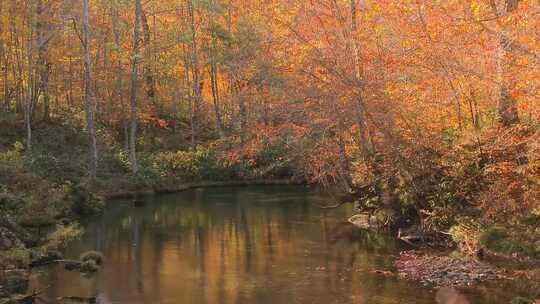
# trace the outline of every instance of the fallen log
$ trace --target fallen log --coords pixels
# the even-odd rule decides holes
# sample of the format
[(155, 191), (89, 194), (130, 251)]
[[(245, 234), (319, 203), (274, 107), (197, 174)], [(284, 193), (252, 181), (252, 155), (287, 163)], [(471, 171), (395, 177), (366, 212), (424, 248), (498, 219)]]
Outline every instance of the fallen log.
[(72, 296), (68, 296), (66, 297), (61, 297), (57, 298), (57, 301), (62, 302), (68, 302), (72, 303), (74, 302), (78, 303), (91, 304), (96, 304), (97, 302), (97, 297), (84, 297)]

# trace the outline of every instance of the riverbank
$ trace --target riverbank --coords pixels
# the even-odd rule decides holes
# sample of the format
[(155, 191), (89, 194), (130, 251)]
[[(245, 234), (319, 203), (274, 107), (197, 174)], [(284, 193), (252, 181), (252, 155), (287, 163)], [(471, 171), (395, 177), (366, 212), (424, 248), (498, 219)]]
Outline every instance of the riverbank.
[(303, 185), (303, 183), (295, 181), (291, 179), (268, 179), (266, 180), (251, 180), (229, 181), (213, 181), (190, 183), (181, 183), (174, 185), (163, 185), (148, 189), (136, 190), (127, 189), (107, 192), (102, 192), (98, 190), (95, 192), (107, 200), (122, 199), (128, 199), (136, 197), (152, 196), (155, 195), (180, 192), (193, 189), (202, 188), (224, 187), (241, 186), (277, 185)]
[[(79, 238), (84, 232), (78, 223), (81, 216), (98, 216), (106, 207), (106, 201), (117, 199), (140, 199), (148, 196), (186, 191), (191, 189), (239, 186), (272, 185), (298, 185), (299, 183), (289, 179), (261, 180), (225, 181), (214, 181), (191, 183), (181, 183), (174, 185), (162, 186), (150, 189), (118, 189), (114, 192), (96, 191), (70, 185), (65, 185), (63, 203), (64, 207), (70, 206), (63, 210), (58, 209), (52, 214), (34, 217), (29, 217), (30, 209), (23, 208), (0, 215), (0, 303), (13, 303), (23, 303), (16, 299), (28, 299), (20, 294), (26, 295), (31, 269), (55, 261), (63, 259), (62, 252), (66, 245), (72, 240)], [(0, 196), (0, 207), (6, 207), (17, 203), (17, 197), (4, 194)]]
[[(499, 275), (503, 270), (493, 271), (490, 267), (485, 264), (474, 262), (464, 262), (458, 259), (441, 256), (436, 257), (432, 256), (421, 256), (419, 255), (409, 259), (404, 259), (409, 254), (405, 254), (397, 258), (396, 263), (400, 277), (409, 280), (419, 281), (431, 287), (448, 286), (470, 286), (488, 280), (498, 280), (511, 277), (515, 278), (520, 275), (525, 276), (530, 276), (530, 273), (517, 273), (506, 271), (506, 275)], [(126, 190), (105, 194), (109, 198), (132, 198), (135, 194), (139, 196), (156, 195), (163, 193), (178, 192), (196, 188), (237, 186), (260, 185), (285, 185), (298, 184), (288, 180), (255, 180), (251, 181), (209, 182), (179, 184), (172, 188), (159, 188), (151, 191), (129, 192)], [(29, 274), (26, 270), (16, 269), (10, 269), (8, 273), (10, 273), (8, 286), (24, 286), (25, 278)], [(40, 259), (48, 259), (47, 255), (43, 255)], [(29, 248), (30, 253), (37, 248)], [(406, 267), (398, 266), (403, 262)], [(56, 259), (62, 258), (59, 256), (52, 257)], [(77, 224), (75, 220), (70, 224)], [(21, 290), (11, 289), (17, 292)]]

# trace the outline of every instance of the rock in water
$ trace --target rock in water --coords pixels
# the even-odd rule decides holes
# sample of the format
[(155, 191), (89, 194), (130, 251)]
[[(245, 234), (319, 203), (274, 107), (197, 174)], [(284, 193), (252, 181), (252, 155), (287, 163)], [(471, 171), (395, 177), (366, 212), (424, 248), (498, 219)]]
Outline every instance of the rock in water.
[(98, 271), (100, 267), (96, 264), (94, 260), (89, 260), (87, 261), (82, 263), (80, 269), (81, 272), (83, 273), (90, 274), (94, 273)]
[(362, 214), (357, 214), (349, 218), (348, 221), (349, 222), (354, 225), (362, 229), (369, 229), (373, 226), (370, 223), (370, 218), (369, 214), (365, 213), (360, 213)]
[(100, 266), (103, 264), (104, 260), (104, 256), (101, 252), (95, 251), (89, 251), (82, 254), (81, 254), (80, 258), (81, 262), (94, 261), (96, 265)]

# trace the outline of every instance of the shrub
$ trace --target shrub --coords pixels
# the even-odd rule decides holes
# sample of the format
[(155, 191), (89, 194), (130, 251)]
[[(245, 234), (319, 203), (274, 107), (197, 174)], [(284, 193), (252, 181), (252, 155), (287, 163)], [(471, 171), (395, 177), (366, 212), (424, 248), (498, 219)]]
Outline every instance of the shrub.
[(72, 207), (72, 211), (76, 214), (81, 215), (92, 215), (102, 213), (104, 209), (105, 204), (102, 198), (97, 196), (92, 193), (83, 185), (72, 185), (70, 191), (70, 192), (66, 199), (67, 199), (73, 203)]
[(229, 179), (237, 177), (237, 166), (227, 164), (226, 162), (219, 158), (214, 147), (207, 147), (199, 146), (193, 151), (160, 152), (153, 157), (153, 168), (163, 177), (173, 177), (184, 181), (205, 180), (220, 180)]
[(534, 227), (538, 227), (538, 222), (520, 221), (504, 226), (494, 226), (490, 227), (483, 232), (480, 238), (480, 241), (483, 246), (493, 252), (509, 256), (510, 255), (540, 256), (540, 230)]
[(8, 266), (14, 266), (17, 268), (26, 268), (30, 263), (30, 255), (27, 249), (16, 248), (11, 250), (0, 251), (0, 270)]
[(6, 151), (0, 152), (0, 172), (5, 172), (19, 170), (23, 170), (24, 160), (24, 154), (23, 156), (24, 147), (21, 142), (16, 141), (13, 145), (12, 149)]
[(101, 252), (95, 251), (87, 251), (89, 252), (82, 253), (80, 256), (80, 258), (81, 262), (85, 263), (89, 261), (92, 261), (97, 265), (101, 266), (104, 262), (104, 256)]
[(482, 234), (485, 230), (485, 226), (476, 220), (472, 218), (468, 217), (464, 217), (457, 220), (457, 224), (452, 227), (449, 232), (454, 242), (458, 244), (459, 249), (463, 252), (469, 254), (477, 254), (482, 247), (480, 238)]
[(69, 225), (57, 225), (55, 230), (47, 236), (47, 246), (51, 248), (56, 248), (56, 249), (65, 247), (68, 243), (79, 238), (82, 233), (82, 228), (77, 224), (73, 224)]

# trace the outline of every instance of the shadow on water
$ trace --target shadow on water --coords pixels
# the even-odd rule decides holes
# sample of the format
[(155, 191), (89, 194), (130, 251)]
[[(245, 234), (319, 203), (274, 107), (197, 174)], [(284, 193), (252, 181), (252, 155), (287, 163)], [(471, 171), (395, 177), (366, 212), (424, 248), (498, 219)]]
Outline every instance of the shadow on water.
[[(390, 276), (378, 275), (374, 270), (392, 269), (393, 256), (401, 250), (394, 240), (383, 234), (362, 232), (343, 222), (350, 210), (345, 208), (334, 210), (322, 210), (312, 203), (321, 200), (321, 194), (298, 187), (267, 186), (263, 187), (201, 189), (153, 198), (139, 208), (120, 202), (113, 202), (103, 217), (86, 224), (86, 232), (82, 239), (69, 246), (67, 258), (77, 258), (81, 252), (92, 249), (103, 251), (107, 262), (99, 273), (89, 278), (54, 267), (35, 279), (33, 285), (37, 289), (49, 286), (44, 295), (46, 299), (52, 300), (62, 296), (98, 296), (100, 303), (215, 303), (222, 304), (265, 303), (434, 303), (439, 299), (435, 292)], [(494, 303), (480, 295), (466, 295), (475, 299), (474, 303)]]

